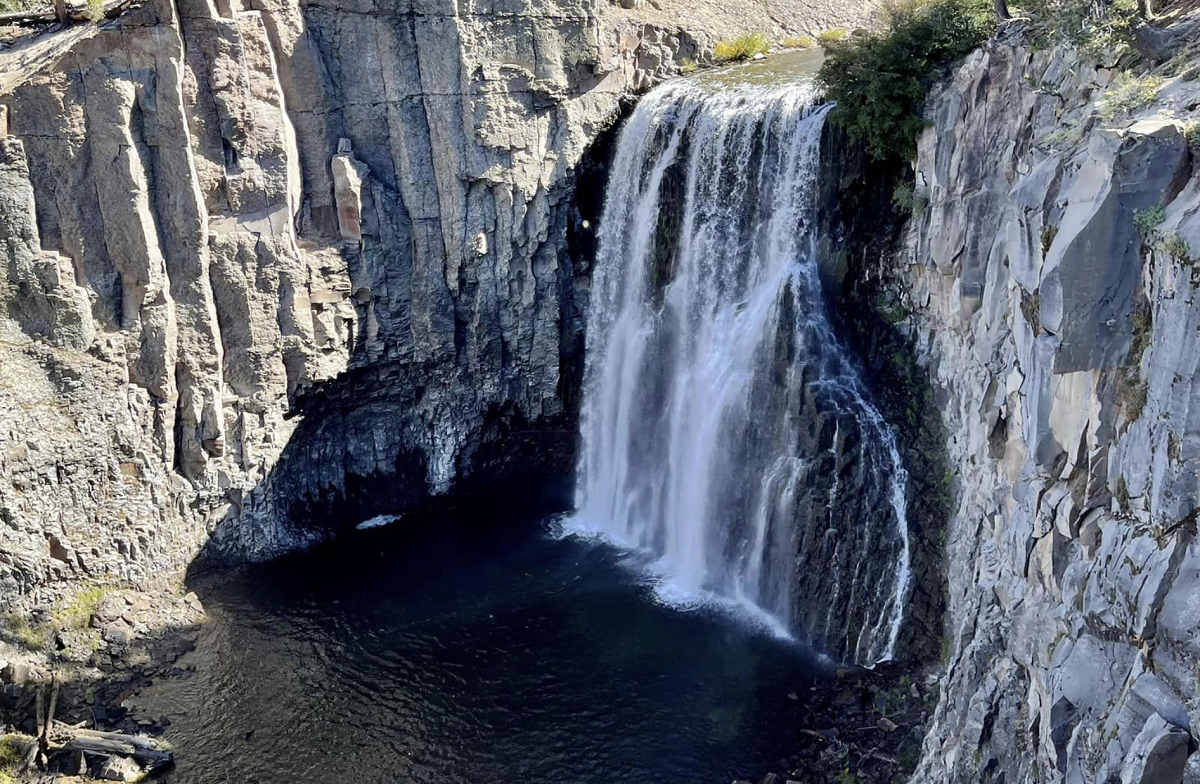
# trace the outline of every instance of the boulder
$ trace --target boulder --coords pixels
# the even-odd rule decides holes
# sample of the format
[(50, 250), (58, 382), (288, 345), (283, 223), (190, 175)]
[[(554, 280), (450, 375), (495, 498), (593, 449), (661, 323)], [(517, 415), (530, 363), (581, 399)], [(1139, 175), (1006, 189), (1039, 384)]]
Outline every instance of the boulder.
[(99, 776), (102, 780), (124, 782), (134, 782), (140, 780), (143, 774), (142, 768), (133, 760), (122, 757), (110, 757), (104, 763), (99, 772)]
[(24, 685), (31, 680), (32, 672), (32, 668), (28, 663), (20, 662), (8, 662), (0, 670), (0, 682), (20, 686)]
[(123, 620), (119, 620), (106, 624), (103, 628), (102, 634), (105, 641), (112, 645), (123, 647), (131, 643), (134, 637), (134, 633), (132, 628), (128, 623)]
[(123, 598), (116, 596), (110, 596), (105, 598), (97, 610), (94, 617), (102, 623), (106, 623), (114, 621), (120, 618), (125, 611), (126, 607), (126, 603)]
[(1188, 757), (1189, 734), (1170, 724), (1158, 714), (1153, 714), (1135, 739), (1127, 756), (1121, 774), (1121, 784), (1181, 784)]

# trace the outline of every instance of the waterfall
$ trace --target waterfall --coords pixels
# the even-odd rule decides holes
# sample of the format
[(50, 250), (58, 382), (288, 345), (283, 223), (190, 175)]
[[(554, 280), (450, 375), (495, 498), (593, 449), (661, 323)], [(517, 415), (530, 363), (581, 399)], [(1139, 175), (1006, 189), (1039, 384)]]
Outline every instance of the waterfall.
[(620, 133), (601, 222), (588, 328), (575, 525), (651, 557), (675, 593), (736, 601), (837, 659), (872, 664), (894, 655), (909, 579), (909, 544), (905, 505), (906, 479), (891, 430), (867, 398), (865, 389), (827, 320), (817, 277), (815, 208), (821, 132), (828, 106), (815, 106), (808, 86), (707, 88), (688, 80), (666, 84), (644, 97)]

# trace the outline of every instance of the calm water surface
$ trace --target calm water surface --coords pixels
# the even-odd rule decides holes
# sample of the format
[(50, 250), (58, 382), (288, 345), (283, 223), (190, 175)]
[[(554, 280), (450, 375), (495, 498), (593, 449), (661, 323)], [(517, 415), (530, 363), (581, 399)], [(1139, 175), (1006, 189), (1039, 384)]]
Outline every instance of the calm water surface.
[(761, 772), (795, 748), (797, 727), (786, 719), (788, 695), (828, 676), (823, 667), (800, 649), (715, 610), (677, 610), (656, 602), (652, 586), (607, 546), (548, 534), (543, 523), (496, 523), (501, 533), (468, 533), (448, 525), (437, 537), (415, 542), (402, 524), (357, 533), (334, 544), (266, 566), (208, 577), (199, 586), (210, 615), (195, 651), (180, 662), (196, 670), (185, 678), (160, 682), (135, 699), (139, 715), (168, 718), (179, 765), (167, 780), (178, 783), (296, 784), (399, 782), (454, 784), (614, 784), (618, 782), (726, 782)]

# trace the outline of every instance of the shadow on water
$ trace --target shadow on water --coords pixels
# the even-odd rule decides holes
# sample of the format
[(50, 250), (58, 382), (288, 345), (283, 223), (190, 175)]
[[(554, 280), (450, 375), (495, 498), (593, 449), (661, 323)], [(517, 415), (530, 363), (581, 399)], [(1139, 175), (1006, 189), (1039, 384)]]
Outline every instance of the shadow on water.
[(500, 782), (727, 781), (770, 767), (798, 742), (799, 727), (783, 715), (794, 707), (787, 695), (827, 681), (829, 670), (795, 645), (771, 637), (730, 616), (703, 609), (682, 612), (655, 602), (652, 587), (610, 547), (551, 535), (540, 520), (442, 521), (417, 535), (409, 525), (365, 530), (271, 564), (210, 574), (194, 582), (210, 614), (194, 652), (180, 662), (187, 676), (159, 681), (134, 699), (135, 714), (169, 722), (166, 737), (176, 745), (178, 766), (167, 778), (173, 782)]

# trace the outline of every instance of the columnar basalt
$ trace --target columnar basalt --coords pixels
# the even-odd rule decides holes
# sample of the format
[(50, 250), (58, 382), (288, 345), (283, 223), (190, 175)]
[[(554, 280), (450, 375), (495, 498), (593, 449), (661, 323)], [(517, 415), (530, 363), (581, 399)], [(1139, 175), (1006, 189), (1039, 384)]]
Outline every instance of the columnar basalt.
[(1017, 24), (971, 56), (931, 99), (916, 168), (917, 189), (929, 206), (910, 221), (895, 288), (914, 314), (903, 323), (920, 346), (944, 413), (957, 507), (948, 534), (949, 621), (942, 694), (916, 781), (1178, 782), (1200, 770), (1193, 748), (1200, 702), (1195, 679), (1200, 623), (1195, 600), (1200, 548), (1195, 539), (1197, 426), (1189, 412), (1196, 394), (1198, 310), (1190, 248), (1200, 249), (1200, 183), (1185, 132), (1200, 95), (1196, 82), (1168, 80), (1152, 105), (1124, 118), (1095, 110), (1117, 71), (1095, 65), (1068, 48), (1034, 49)]
[(267, 558), (380, 512), (414, 512), (502, 492), (504, 502), (563, 503), (569, 496), (588, 263), (568, 252), (575, 170), (590, 144), (618, 117), (622, 100), (672, 73), (738, 24), (793, 34), (861, 18), (865, 5), (836, 12), (818, 5), (780, 15), (768, 3), (746, 0), (743, 13), (717, 18), (667, 7), (579, 0), (358, 0), (324, 3), (147, 0), (107, 23), (15, 39), (1, 54), (0, 104), (8, 120), (0, 148), (0, 224), (4, 269), (0, 282), (0, 469), (0, 593), (6, 601), (79, 578), (146, 582), (179, 571), (202, 549), (219, 558)]

